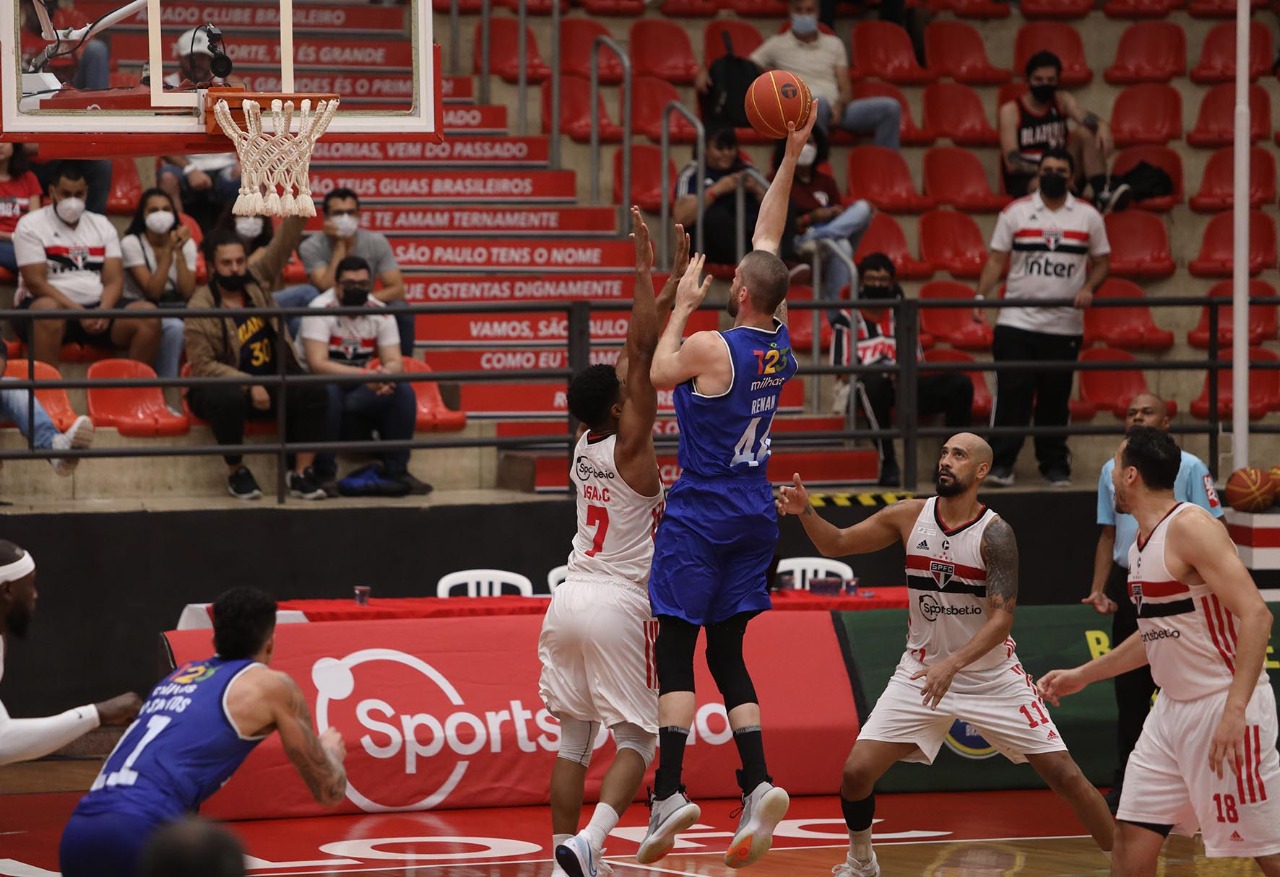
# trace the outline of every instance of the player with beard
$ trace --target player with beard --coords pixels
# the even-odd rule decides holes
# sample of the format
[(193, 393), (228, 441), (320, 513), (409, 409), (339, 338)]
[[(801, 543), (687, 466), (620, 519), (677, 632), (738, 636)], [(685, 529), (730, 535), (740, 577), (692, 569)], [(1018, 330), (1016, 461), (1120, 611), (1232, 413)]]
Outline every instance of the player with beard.
[[(40, 758), (53, 752), (101, 725), (125, 725), (137, 715), (142, 702), (138, 694), (130, 692), (100, 703), (77, 707), (58, 715), (42, 718), (12, 719), (0, 702), (0, 765)], [(0, 677), (3, 676), (4, 648), (8, 638), (24, 638), (36, 608), (35, 564), (31, 554), (10, 542), (0, 540)]]
[(797, 473), (792, 486), (783, 486), (776, 506), (780, 515), (795, 514), (822, 555), (833, 557), (874, 552), (901, 541), (907, 551), (906, 576), (911, 597), (907, 648), (890, 682), (860, 732), (844, 766), (840, 795), (851, 844), (846, 860), (833, 870), (837, 877), (877, 877), (881, 872), (871, 844), (875, 782), (897, 761), (932, 763), (954, 721), (969, 723), (1013, 763), (1029, 763), (1052, 789), (1069, 803), (1103, 851), (1112, 849), (1113, 823), (1105, 801), (1072, 760), (1031, 679), (1022, 669), (1010, 634), (1018, 592), (1018, 550), (1011, 526), (977, 499), (978, 488), (991, 468), (992, 449), (981, 437), (960, 432), (943, 445), (936, 477), (936, 498), (903, 500), (848, 528), (838, 528), (818, 516)]

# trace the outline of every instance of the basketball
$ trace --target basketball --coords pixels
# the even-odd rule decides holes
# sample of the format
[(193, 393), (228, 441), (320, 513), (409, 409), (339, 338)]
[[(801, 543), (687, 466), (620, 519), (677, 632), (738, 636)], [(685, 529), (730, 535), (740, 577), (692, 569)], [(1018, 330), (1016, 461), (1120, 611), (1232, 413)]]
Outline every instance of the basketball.
[(1271, 480), (1277, 494), (1280, 495), (1280, 465), (1277, 465), (1270, 468), (1267, 473)]
[(1276, 485), (1270, 474), (1255, 467), (1244, 467), (1233, 472), (1227, 481), (1225, 492), (1227, 502), (1233, 509), (1243, 512), (1260, 512), (1270, 507), (1276, 495)]
[(803, 126), (808, 119), (812, 106), (812, 97), (808, 86), (798, 76), (777, 69), (761, 74), (749, 87), (745, 101), (745, 110), (751, 126), (762, 135), (775, 139), (785, 138), (788, 134), (787, 123), (792, 121), (797, 129)]

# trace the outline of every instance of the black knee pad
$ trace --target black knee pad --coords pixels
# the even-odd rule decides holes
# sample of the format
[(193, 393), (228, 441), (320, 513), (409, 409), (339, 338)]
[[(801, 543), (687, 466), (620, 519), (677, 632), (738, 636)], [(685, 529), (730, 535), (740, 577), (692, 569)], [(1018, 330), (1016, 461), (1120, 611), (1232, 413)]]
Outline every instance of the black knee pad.
[(752, 615), (742, 614), (720, 623), (707, 626), (707, 643), (706, 656), (709, 669), (722, 695), (727, 712), (744, 703), (757, 703), (758, 699), (743, 657), (743, 640), (747, 621)]
[(670, 616), (659, 616), (659, 631), (655, 644), (655, 660), (658, 677), (660, 694), (684, 691), (695, 692), (693, 661), (699, 627), (681, 619)]

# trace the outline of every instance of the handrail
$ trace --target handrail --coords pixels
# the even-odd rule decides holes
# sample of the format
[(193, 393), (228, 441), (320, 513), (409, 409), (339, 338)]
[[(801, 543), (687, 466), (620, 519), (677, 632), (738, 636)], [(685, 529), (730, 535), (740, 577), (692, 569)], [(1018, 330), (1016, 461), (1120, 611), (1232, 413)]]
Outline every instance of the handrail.
[[(518, 24), (517, 45), (518, 74), (517, 79), (517, 134), (522, 136), (527, 133), (527, 105), (528, 75), (527, 71), (528, 59), (527, 34), (527, 0), (517, 0), (517, 20)], [(552, 0), (553, 6), (557, 4), (558, 0)]]
[(491, 16), (491, 0), (481, 0), (480, 26), (481, 30), (481, 70), (479, 88), (479, 100), (482, 105), (490, 104), (491, 54), (490, 26)]
[(460, 64), (461, 41), (460, 30), (460, 0), (450, 0), (449, 18), (450, 26), (450, 37), (449, 74), (454, 75), (459, 75), (461, 71)]
[(561, 106), (561, 70), (560, 51), (561, 29), (561, 9), (560, 0), (551, 0), (550, 86), (551, 92), (550, 102), (549, 163), (551, 169), (558, 170), (561, 166), (561, 144), (560, 140), (561, 120), (560, 116)]
[(618, 228), (620, 232), (628, 227), (625, 216), (631, 202), (632, 66), (629, 57), (619, 44), (609, 36), (600, 34), (593, 40), (591, 53), (590, 90), (591, 123), (590, 132), (590, 198), (593, 205), (599, 203), (601, 166), (600, 119), (596, 109), (599, 103), (599, 68), (601, 47), (607, 48), (616, 55), (621, 64), (623, 73), (620, 96), (620, 110), (622, 130), (621, 148), (623, 167), (620, 193), (615, 193), (619, 200), (620, 214)]
[[(851, 278), (849, 303), (856, 307), (857, 278), (858, 274), (855, 263), (829, 239), (818, 239), (811, 263), (812, 278), (811, 283), (815, 300), (820, 300), (822, 281), (824, 254), (826, 252), (844, 262), (849, 269)], [(822, 310), (814, 309), (812, 315), (812, 337), (814, 341), (812, 348), (812, 358), (815, 365), (819, 363), (821, 356), (821, 344), (817, 342), (821, 335), (821, 322), (824, 317)], [(815, 386), (810, 401), (810, 410), (817, 411), (820, 397)], [(832, 306), (840, 302), (828, 301)]]
[[(702, 122), (696, 115), (677, 101), (670, 101), (663, 107), (661, 133), (661, 197), (660, 225), (664, 232), (658, 236), (659, 249), (658, 260), (661, 267), (668, 270), (671, 266), (670, 255), (670, 215), (673, 198), (670, 176), (670, 120), (672, 112), (682, 116), (695, 128), (696, 196), (697, 216), (701, 217), (705, 207), (706, 147), (706, 132)], [(695, 230), (694, 253), (703, 253), (704, 232), (703, 223), (697, 222)]]

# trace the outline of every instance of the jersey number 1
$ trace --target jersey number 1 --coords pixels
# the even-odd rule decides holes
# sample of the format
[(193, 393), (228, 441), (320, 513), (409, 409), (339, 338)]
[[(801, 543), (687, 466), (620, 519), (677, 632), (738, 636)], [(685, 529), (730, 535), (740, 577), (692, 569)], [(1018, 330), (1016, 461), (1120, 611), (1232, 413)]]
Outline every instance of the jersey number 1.
[(139, 776), (132, 768), (143, 751), (163, 730), (172, 720), (172, 716), (160, 715), (153, 715), (148, 720), (145, 734), (132, 751), (120, 769), (109, 774), (100, 773), (89, 791), (95, 791), (105, 786), (133, 786)]
[(601, 506), (587, 505), (586, 525), (596, 527), (592, 548), (586, 552), (586, 556), (594, 556), (603, 548), (609, 525), (608, 509)]

